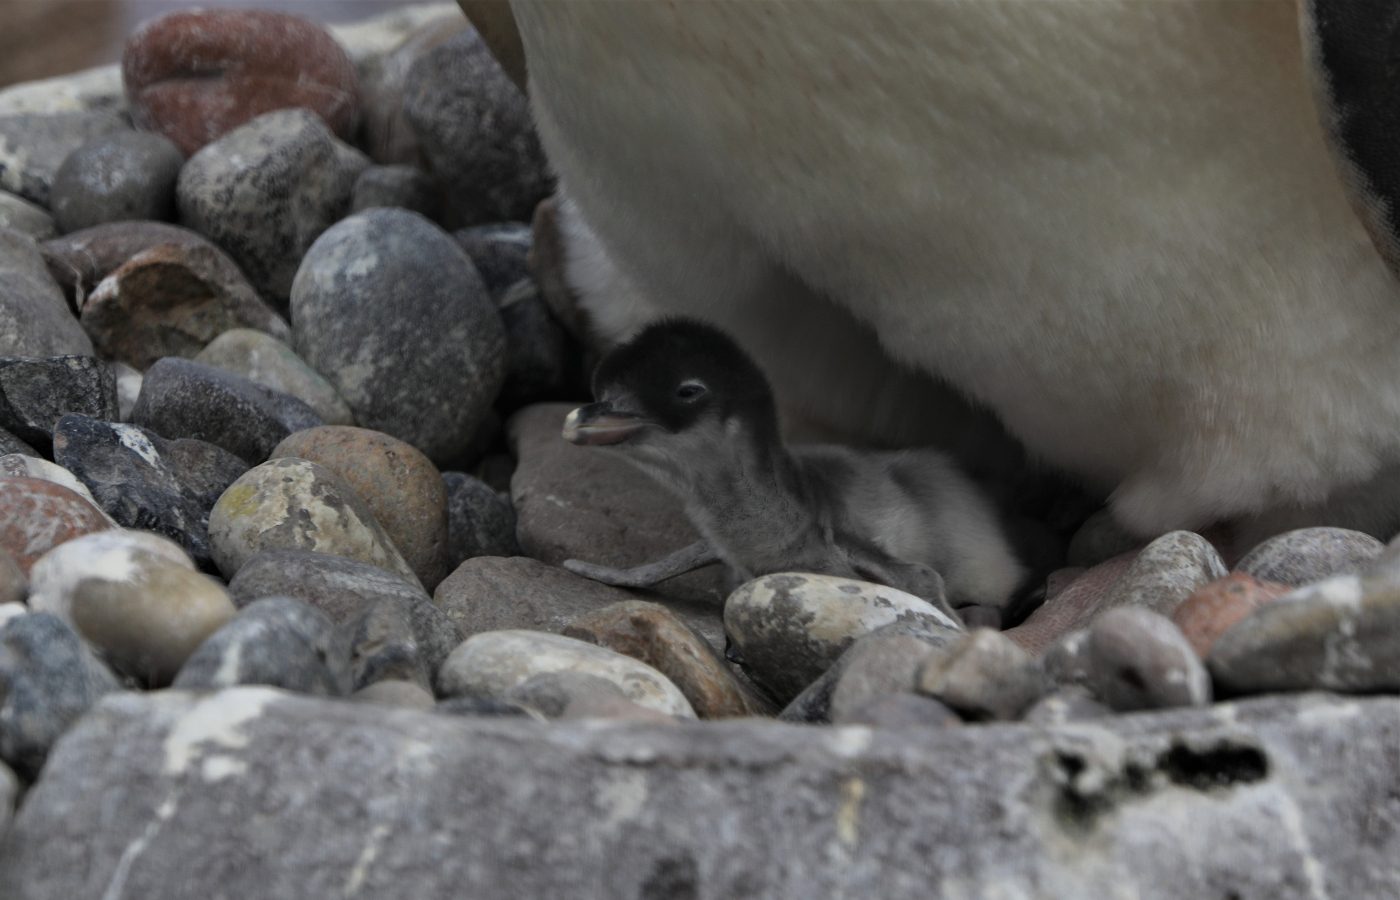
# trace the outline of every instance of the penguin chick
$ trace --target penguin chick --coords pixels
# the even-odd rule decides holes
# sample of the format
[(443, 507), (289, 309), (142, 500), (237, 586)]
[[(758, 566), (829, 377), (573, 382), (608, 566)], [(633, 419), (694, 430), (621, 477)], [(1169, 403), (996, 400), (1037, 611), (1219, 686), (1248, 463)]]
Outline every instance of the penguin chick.
[(625, 586), (645, 586), (717, 560), (725, 563), (735, 583), (778, 571), (805, 571), (873, 581), (913, 593), (949, 612), (945, 596), (954, 604), (1004, 608), (1028, 572), (1015, 555), (992, 504), (942, 453), (929, 449), (869, 453), (839, 446), (783, 446), (773, 394), (764, 373), (731, 337), (715, 327), (689, 319), (667, 319), (650, 326), (603, 358), (592, 381), (596, 402), (570, 412), (564, 424), (564, 438), (575, 444), (602, 447), (619, 454), (679, 495), (702, 540), (659, 561), (623, 571), (569, 559), (564, 567), (593, 579)]

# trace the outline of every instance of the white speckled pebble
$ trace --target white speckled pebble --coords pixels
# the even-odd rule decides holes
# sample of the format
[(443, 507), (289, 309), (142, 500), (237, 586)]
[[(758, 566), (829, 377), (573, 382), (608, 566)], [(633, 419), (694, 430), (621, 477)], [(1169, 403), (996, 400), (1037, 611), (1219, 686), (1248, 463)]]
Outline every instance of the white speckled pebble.
[(443, 664), (437, 675), (437, 690), (440, 696), (476, 695), (501, 700), (514, 688), (536, 675), (567, 671), (600, 677), (616, 685), (628, 699), (642, 706), (665, 714), (693, 718), (695, 713), (681, 691), (659, 671), (627, 656), (579, 640), (542, 632), (508, 630), (480, 633), (459, 645)]
[(154, 687), (168, 684), (188, 657), (209, 636), (232, 617), (236, 610), (223, 585), (195, 570), (187, 555), (174, 543), (150, 533), (116, 530), (93, 534), (62, 544), (37, 561), (32, 571), (31, 609), (56, 613), (72, 622), (78, 633), (106, 658), (114, 668)]
[(896, 622), (905, 622), (936, 631), (961, 631), (961, 626), (931, 604), (908, 593), (868, 582), (830, 576), (798, 573), (782, 573), (759, 577), (737, 588), (725, 602), (724, 628), (734, 651), (749, 674), (785, 705), (825, 671), (859, 637)]

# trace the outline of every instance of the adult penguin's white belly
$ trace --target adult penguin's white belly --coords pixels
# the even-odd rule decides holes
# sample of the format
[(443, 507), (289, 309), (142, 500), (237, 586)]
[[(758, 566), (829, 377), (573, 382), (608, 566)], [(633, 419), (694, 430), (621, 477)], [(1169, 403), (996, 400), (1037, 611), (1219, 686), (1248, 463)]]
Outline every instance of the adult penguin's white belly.
[[(514, 2), (541, 136), (571, 201), (570, 277), (600, 324), (618, 334), (656, 311), (698, 313), (734, 330), (766, 367), (789, 405), (875, 439), (899, 435), (911, 419), (929, 418), (917, 381), (896, 374), (898, 363), (941, 376), (992, 409), (1033, 452), (1114, 492), (1114, 509), (1125, 524), (1148, 533), (1312, 505), (1374, 476), (1400, 452), (1400, 292), (1349, 205), (1313, 106), (1294, 2), (1148, 2), (520, 2)], [(850, 316), (874, 330), (886, 360)]]

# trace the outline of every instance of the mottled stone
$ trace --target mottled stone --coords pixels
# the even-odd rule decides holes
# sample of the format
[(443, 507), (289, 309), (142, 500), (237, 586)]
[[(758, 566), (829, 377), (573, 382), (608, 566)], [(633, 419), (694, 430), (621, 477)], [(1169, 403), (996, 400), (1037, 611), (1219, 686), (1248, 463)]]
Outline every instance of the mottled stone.
[(1288, 585), (1262, 581), (1243, 573), (1238, 572), (1209, 583), (1196, 591), (1172, 613), (1171, 620), (1179, 628), (1199, 657), (1204, 659), (1219, 636), (1259, 607), (1288, 593), (1291, 589)]
[(165, 244), (189, 247), (217, 248), (200, 234), (185, 228), (162, 222), (139, 221), (133, 222), (110, 223), (74, 232), (43, 243), (41, 249), (51, 275), (77, 311), (92, 288), (132, 258), (143, 252)]
[(339, 475), (359, 496), (421, 582), (431, 592), (447, 574), (448, 527), (446, 485), (431, 461), (414, 447), (380, 432), (348, 426), (324, 426), (296, 432), (278, 445), (271, 454), (275, 457), (295, 457), (310, 460)]
[(327, 425), (351, 425), (354, 421), (352, 412), (330, 383), (298, 356), (289, 345), (265, 332), (251, 329), (235, 328), (223, 332), (194, 356), (195, 361), (242, 376), (271, 390), (295, 397), (310, 406)]
[(875, 632), (854, 642), (833, 668), (839, 666), (840, 672), (831, 690), (828, 713), (830, 721), (836, 724), (857, 724), (861, 711), (871, 709), (881, 698), (906, 694), (913, 691), (919, 670), (926, 659), (940, 649), (924, 636)]
[(1296, 587), (1337, 575), (1357, 573), (1369, 562), (1379, 556), (1383, 549), (1381, 542), (1367, 534), (1342, 528), (1316, 527), (1295, 530), (1272, 537), (1252, 549), (1235, 567), (1235, 571), (1249, 575), (1262, 581), (1270, 581)]
[(1047, 685), (1043, 669), (1019, 646), (1001, 633), (988, 629), (973, 629), (957, 642), (928, 656), (920, 667), (915, 682), (918, 692), (935, 698), (967, 716), (981, 720), (1011, 720), (1017, 718), (1045, 692)]
[(7, 86), (0, 89), (0, 114), (32, 113), (46, 115), (107, 109), (116, 112), (123, 110), (123, 102), (119, 71), (117, 66), (102, 66), (80, 72)]
[(62, 462), (56, 463), (25, 454), (11, 453), (0, 457), (0, 477), (20, 477), (35, 478), (51, 482), (67, 488), (94, 505), (98, 505), (97, 501), (84, 483)]
[(306, 459), (275, 459), (251, 469), (226, 490), (210, 512), (209, 531), (213, 556), (223, 574), (230, 579), (251, 556), (266, 550), (307, 550), (341, 556), (384, 568), (418, 585), (417, 578), (362, 500), (338, 475)]
[(372, 683), (356, 691), (350, 696), (351, 701), (406, 709), (429, 710), (434, 708), (435, 701), (432, 692), (417, 684), (409, 681), (387, 679)]
[(909, 622), (928, 629), (960, 630), (960, 626), (927, 601), (892, 588), (851, 579), (796, 573), (782, 573), (759, 577), (739, 587), (726, 601), (723, 618), (730, 643), (729, 657), (739, 660), (746, 673), (782, 703), (787, 703), (824, 672), (859, 637), (896, 621)]
[(138, 220), (168, 221), (175, 217), (175, 182), (185, 157), (174, 144), (160, 135), (133, 131), (118, 131), (96, 137), (77, 148), (64, 159), (53, 178), (49, 206), (60, 230), (69, 232), (111, 222)]
[[(860, 678), (847, 687), (850, 693), (863, 693), (862, 686), (875, 688), (896, 680), (902, 684), (903, 676), (897, 666), (884, 667), (878, 660), (879, 650), (857, 650), (867, 643), (877, 648), (893, 637), (913, 637), (922, 643), (922, 649), (903, 643), (892, 645), (906, 663), (916, 667), (931, 653), (942, 649), (961, 639), (964, 633), (940, 627), (931, 628), (918, 622), (895, 621), (859, 638), (818, 678), (813, 681), (778, 713), (778, 719), (795, 723), (822, 724), (832, 722), (832, 698), (848, 664), (863, 660), (873, 668), (873, 673), (880, 680)], [(915, 674), (911, 672), (908, 683), (913, 684)]]
[(377, 164), (419, 164), (421, 160), (417, 134), (402, 110), (406, 80), (413, 62), (426, 51), (469, 27), (457, 9), (445, 5), (434, 8), (438, 14), (421, 23), (397, 44), (364, 60), (360, 67), (361, 102), (364, 114), (363, 145)]
[(247, 462), (213, 444), (191, 439), (168, 441), (153, 432), (135, 425), (108, 422), (70, 414), (60, 419), (54, 435), (54, 458), (74, 474), (92, 493), (93, 501), (119, 525), (157, 532), (178, 542), (204, 569), (213, 567), (207, 531), (209, 512), (223, 491), (248, 469)]
[(38, 241), (48, 240), (57, 234), (57, 227), (52, 217), (47, 210), (6, 191), (0, 191), (0, 228), (11, 229), (24, 234)]
[(167, 686), (202, 642), (233, 617), (235, 610), (224, 587), (213, 578), (180, 566), (167, 563), (143, 566), (134, 564), (129, 571), (120, 573), (92, 572), (74, 586), (70, 597), (72, 620), (77, 631), (118, 671), (152, 687)]
[(150, 532), (119, 529), (112, 529), (86, 535), (67, 541), (44, 554), (37, 560), (30, 573), (31, 591), (28, 603), (33, 610), (50, 613), (71, 622), (73, 596), (80, 583), (89, 578), (107, 579), (161, 568), (177, 567), (193, 572), (194, 566), (188, 555), (174, 542)]
[[(1400, 704), (1395, 698), (1272, 697), (1214, 708), (1114, 717), (1089, 724), (933, 729), (811, 728), (751, 720), (663, 725), (535, 722), (520, 717), (448, 717), (244, 688), (206, 696), (168, 692), (107, 698), (64, 739), (0, 846), (0, 861), (13, 900), (59, 900), (100, 896), (117, 878), (126, 895), (151, 899), (232, 896), (290, 900), (339, 894), (350, 879), (365, 897), (446, 897), (469, 891), (476, 900), (579, 896), (630, 898), (922, 898), (945, 896), (1198, 898), (1391, 897), (1400, 892), (1386, 799), (1400, 791), (1394, 759)], [(190, 865), (213, 847), (271, 847), (257, 863)], [(133, 853), (132, 841), (146, 832), (158, 836)]]
[[(571, 559), (624, 568), (650, 562), (699, 540), (677, 497), (618, 457), (561, 440), (562, 421), (573, 406), (566, 404), (539, 404), (519, 411), (507, 422), (507, 433), (518, 464), (511, 481), (511, 495), (517, 518), (517, 535), (523, 554), (554, 566)], [(662, 582), (656, 589), (670, 597), (721, 602), (727, 594), (726, 575), (718, 565)]]
[(111, 528), (111, 523), (101, 511), (77, 494), (61, 485), (35, 478), (11, 477), (0, 479), (0, 551), (8, 552), (26, 575), (37, 559), (52, 548), (82, 535)]
[(297, 349), (312, 366), (331, 380), (362, 426), (385, 432), (415, 446), (436, 462), (449, 461), (467, 448), (495, 398), (505, 374), (505, 337), (500, 318), (468, 258), (445, 233), (423, 217), (404, 209), (373, 209), (350, 216), (329, 229), (307, 252), (292, 287), (291, 314)]
[(208, 690), (238, 685), (261, 684), (309, 694), (341, 696), (350, 692), (351, 676), (345, 637), (325, 615), (301, 602), (284, 596), (258, 600), (243, 609), (199, 647), (180, 671), (173, 684), (176, 689)]
[[(601, 709), (610, 702), (631, 703), (619, 687), (612, 681), (597, 675), (565, 670), (533, 675), (509, 690), (503, 702), (524, 708), (544, 719), (563, 719), (571, 707), (576, 711), (583, 707)], [(646, 710), (654, 716), (669, 718), (652, 710)]]
[(527, 557), (476, 557), (465, 562), (437, 587), (433, 602), (451, 618), (465, 638), (486, 631), (520, 629), (561, 633), (573, 620), (610, 605), (642, 598), (658, 600), (715, 647), (723, 646), (724, 638), (719, 606), (702, 602), (676, 602), (650, 594), (603, 585)]
[(37, 243), (30, 236), (6, 227), (0, 227), (0, 357), (46, 357), (62, 355), (91, 355), (93, 350), (91, 342), (71, 312), (61, 291), (51, 275)]
[(0, 188), (46, 208), (50, 205), (50, 192), (60, 166), (68, 155), (89, 141), (100, 136), (131, 130), (130, 125), (120, 116), (109, 111), (96, 110), (48, 114), (19, 113), (0, 116)]
[(508, 289), (529, 276), (528, 258), (532, 242), (531, 226), (522, 222), (501, 222), (460, 229), (452, 233), (453, 237), (471, 259), (491, 295), (498, 303)]
[(527, 219), (536, 203), (551, 193), (552, 185), (545, 158), (536, 136), (526, 97), (501, 69), (476, 32), (470, 30), (451, 37), (421, 55), (410, 67), (405, 83), (404, 109), (431, 172), (444, 190), (443, 220), (452, 228), (484, 222)]
[(271, 596), (291, 596), (319, 609), (339, 625), (349, 628), (371, 608), (384, 605), (399, 606), (407, 610), (413, 625), (415, 639), (429, 671), (434, 671), (463, 638), (452, 620), (436, 606), (421, 587), (383, 568), (339, 556), (298, 550), (268, 550), (253, 555), (241, 566), (228, 585), (236, 605), (241, 607), (261, 598)]
[(430, 688), (432, 670), (418, 644), (411, 615), (407, 606), (393, 603), (381, 603), (367, 606), (358, 620), (350, 630), (350, 663), (354, 688), (359, 689), (378, 681), (388, 679), (414, 682), (426, 688)]
[(354, 185), (351, 208), (353, 212), (376, 208), (403, 208), (433, 219), (439, 205), (439, 198), (431, 179), (421, 170), (411, 165), (372, 165), (363, 170)]
[(1215, 548), (1199, 534), (1177, 530), (1159, 537), (1134, 556), (1124, 555), (1100, 564), (1085, 572), (1052, 601), (1047, 601), (1020, 625), (1007, 631), (1007, 635), (1033, 654), (1041, 652), (1065, 634), (1088, 625), (1102, 612), (1123, 605), (1141, 606), (1167, 616), (1198, 588), (1228, 573)]
[(1396, 579), (1338, 575), (1302, 588), (1259, 608), (1223, 634), (1214, 644), (1207, 661), (1219, 690), (1234, 693), (1319, 689), (1354, 692), (1400, 690), (1400, 587)]
[(257, 117), (275, 110), (300, 108), (312, 111), (347, 141), (354, 137), (359, 120), (356, 69), (343, 48), (330, 34), (313, 22), (283, 12), (249, 9), (178, 10), (145, 22), (129, 36), (122, 58), (123, 83), (136, 124), (167, 136), (187, 155)]
[(181, 221), (227, 250), (261, 293), (278, 301), (287, 297), (302, 257), (319, 235), (348, 211), (355, 179), (369, 162), (362, 154), (336, 139), (321, 120), (307, 110), (291, 109), (263, 114), (202, 148), (185, 163), (177, 184), (177, 199)]
[(552, 672), (569, 671), (598, 676), (615, 684), (629, 700), (667, 715), (694, 717), (694, 711), (680, 690), (658, 671), (634, 659), (601, 647), (558, 635), (525, 631), (497, 631), (478, 634), (469, 638), (450, 654), (436, 675), (437, 693), (446, 696), (468, 694), (505, 699), (511, 690), (533, 676)]
[(1207, 705), (1212, 699), (1211, 681), (1201, 661), (1182, 633), (1164, 616), (1140, 607), (1123, 607), (1105, 612), (1090, 626), (1085, 646), (1086, 686), (1100, 699), (1115, 710), (1121, 711)]
[(90, 356), (59, 356), (46, 358), (0, 358), (0, 425), (26, 442), (45, 452), (50, 449), (56, 424), (66, 413), (76, 413), (112, 421), (119, 417), (114, 373), (108, 365)]
[(747, 693), (723, 659), (707, 641), (664, 606), (643, 601), (629, 601), (609, 606), (578, 618), (564, 629), (563, 635), (610, 649), (643, 662), (665, 675), (680, 689), (700, 718), (711, 719), (761, 714), (766, 711), (764, 704)]
[(240, 327), (255, 328), (278, 338), (290, 339), (290, 328), (258, 295), (232, 260), (219, 249), (205, 245), (161, 244), (138, 253), (104, 278), (81, 303), (81, 324), (102, 354), (144, 370), (164, 356), (193, 357), (223, 332)]
[(56, 617), (42, 612), (14, 617), (0, 627), (0, 760), (28, 779), (35, 777), (54, 743), (101, 695), (119, 689), (115, 677), (94, 657), (68, 625)]
[(215, 444), (254, 465), (266, 460), (276, 446), (292, 432), (324, 424), (313, 410), (296, 398), (266, 388), (238, 375), (178, 357), (162, 358), (145, 373), (141, 392), (132, 413), (132, 421), (169, 439), (191, 438)]
[(466, 560), (480, 556), (508, 557), (518, 555), (519, 547), (515, 536), (516, 516), (508, 495), (503, 495), (481, 480), (461, 472), (444, 472), (442, 476), (447, 495), (448, 531), (447, 553), (448, 571), (453, 571)]

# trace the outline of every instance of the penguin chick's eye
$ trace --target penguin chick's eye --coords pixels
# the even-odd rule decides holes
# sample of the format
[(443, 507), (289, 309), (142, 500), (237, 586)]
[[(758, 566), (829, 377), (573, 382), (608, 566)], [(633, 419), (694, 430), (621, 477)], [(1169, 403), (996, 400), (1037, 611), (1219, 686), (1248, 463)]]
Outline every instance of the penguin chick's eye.
[(689, 402), (697, 399), (706, 393), (707, 389), (704, 384), (698, 381), (691, 380), (682, 383), (676, 390), (675, 395), (680, 400)]

